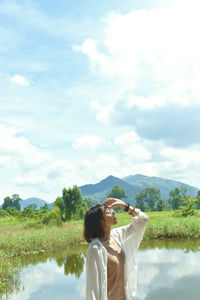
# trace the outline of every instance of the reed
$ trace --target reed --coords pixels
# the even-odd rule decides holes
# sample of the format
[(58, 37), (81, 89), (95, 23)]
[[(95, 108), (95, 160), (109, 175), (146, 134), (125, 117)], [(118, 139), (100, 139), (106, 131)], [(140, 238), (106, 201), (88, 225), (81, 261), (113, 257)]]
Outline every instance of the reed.
[[(32, 254), (37, 254), (54, 250), (58, 248), (64, 248), (70, 245), (78, 243), (83, 240), (82, 231), (82, 221), (77, 222), (70, 222), (60, 227), (50, 227), (46, 226), (40, 229), (27, 229), (21, 226), (7, 227), (3, 226), (0, 231), (1, 232), (0, 239), (0, 299), (2, 299), (3, 295), (9, 294), (14, 288), (16, 291), (18, 279), (17, 274), (17, 269), (15, 269), (16, 263), (16, 257), (20, 258)], [(18, 260), (17, 266), (20, 267), (20, 260)], [(23, 226), (27, 227), (27, 223)]]
[[(145, 233), (144, 239), (148, 239), (171, 238), (175, 238), (179, 239), (186, 238), (196, 238), (194, 239), (200, 238), (200, 215), (184, 217), (176, 217), (173, 212), (153, 212), (151, 213), (147, 213), (149, 219)], [(118, 224), (115, 226), (120, 226), (127, 225), (130, 221), (130, 217), (123, 213), (119, 213), (117, 216)]]

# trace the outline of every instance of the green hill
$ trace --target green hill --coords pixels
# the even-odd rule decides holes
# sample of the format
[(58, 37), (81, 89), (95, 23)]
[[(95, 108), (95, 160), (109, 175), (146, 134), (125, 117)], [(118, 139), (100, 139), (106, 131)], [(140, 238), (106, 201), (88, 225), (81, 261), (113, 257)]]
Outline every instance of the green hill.
[(170, 191), (177, 187), (180, 188), (182, 185), (188, 189), (188, 193), (192, 196), (196, 196), (198, 188), (188, 185), (178, 181), (160, 178), (158, 177), (151, 177), (140, 174), (135, 174), (137, 175), (132, 175), (125, 177), (121, 179), (117, 177), (111, 175), (107, 177), (98, 183), (94, 184), (89, 184), (81, 186), (80, 187), (83, 197), (89, 197), (98, 202), (103, 202), (111, 191), (113, 186), (117, 185), (124, 189), (128, 197), (125, 201), (135, 204), (134, 196), (138, 193), (143, 189), (147, 187), (155, 187), (156, 189), (160, 189), (163, 199), (166, 200), (168, 199)]

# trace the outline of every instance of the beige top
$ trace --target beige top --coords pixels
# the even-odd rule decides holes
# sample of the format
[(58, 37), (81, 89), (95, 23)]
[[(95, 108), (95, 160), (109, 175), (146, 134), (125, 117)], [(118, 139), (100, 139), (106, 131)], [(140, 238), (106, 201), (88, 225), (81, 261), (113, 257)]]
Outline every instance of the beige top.
[(114, 247), (104, 244), (104, 245), (107, 250), (107, 300), (125, 300), (126, 298), (125, 283), (125, 274), (124, 270), (125, 260), (125, 255), (123, 251), (117, 243), (115, 241), (114, 246)]

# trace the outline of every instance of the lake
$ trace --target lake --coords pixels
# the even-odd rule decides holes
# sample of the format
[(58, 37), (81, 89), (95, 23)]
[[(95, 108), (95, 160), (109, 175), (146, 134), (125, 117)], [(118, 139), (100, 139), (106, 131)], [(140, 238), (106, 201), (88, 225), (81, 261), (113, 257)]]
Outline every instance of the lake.
[[(134, 300), (190, 300), (200, 300), (200, 240), (159, 240), (154, 241), (143, 242), (138, 255), (138, 287), (137, 294)], [(81, 300), (85, 299), (85, 260), (87, 248), (85, 243), (80, 245), (50, 253), (44, 253), (37, 256), (29, 257), (24, 258), (22, 262), (23, 266), (18, 274), (18, 280), (13, 292), (7, 299), (14, 300)]]

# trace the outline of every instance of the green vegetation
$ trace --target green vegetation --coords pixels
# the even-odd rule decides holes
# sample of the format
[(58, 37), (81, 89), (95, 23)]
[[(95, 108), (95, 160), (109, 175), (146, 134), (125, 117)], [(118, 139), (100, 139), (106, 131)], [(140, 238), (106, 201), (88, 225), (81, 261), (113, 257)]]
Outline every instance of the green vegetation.
[(51, 211), (48, 210), (48, 205), (46, 204), (38, 210), (36, 204), (30, 204), (21, 211), (20, 210), (20, 202), (19, 204), (20, 199), (18, 195), (13, 195), (12, 197), (8, 197), (4, 198), (3, 204), (1, 209), (0, 207), (0, 217), (12, 216), (17, 218), (23, 221), (32, 219), (34, 222), (30, 222), (30, 226), (34, 223), (34, 226), (39, 226), (43, 224), (48, 225), (56, 225), (60, 226), (63, 222), (69, 220), (82, 219), (84, 216), (86, 211), (90, 206), (94, 204), (93, 200), (88, 198), (84, 199), (81, 194), (81, 190), (75, 185), (73, 187), (68, 189), (64, 188), (62, 192), (62, 197), (57, 197), (55, 203), (53, 210)]
[[(6, 197), (0, 211), (0, 294), (8, 293), (17, 288), (17, 284), (18, 280), (16, 267), (20, 267), (24, 257), (34, 254), (38, 255), (43, 252), (48, 252), (53, 250), (67, 247), (83, 241), (83, 218), (86, 210), (96, 202), (89, 198), (83, 199), (80, 190), (77, 186), (74, 186), (68, 189), (64, 188), (61, 197), (57, 197), (53, 210), (48, 210), (47, 204), (39, 209), (34, 205), (30, 205), (20, 212), (19, 206), (19, 196)], [(163, 238), (171, 238), (186, 239), (191, 238), (200, 239), (200, 211), (196, 210), (200, 207), (200, 190), (196, 198), (192, 198), (187, 193), (187, 188), (175, 189), (170, 192), (168, 201), (164, 202), (161, 197), (160, 190), (153, 187), (147, 187), (135, 196), (138, 207), (147, 212), (149, 219), (143, 242)], [(116, 211), (118, 222), (117, 226), (127, 225), (130, 221), (130, 216), (126, 213), (122, 211)], [(115, 185), (108, 196), (122, 198), (126, 197), (125, 190)], [(83, 263), (80, 257), (80, 265)]]
[[(163, 211), (165, 212), (148, 212), (149, 219), (145, 233), (144, 239), (149, 240), (163, 238), (176, 238), (180, 239), (185, 238), (196, 238), (194, 239), (200, 238), (200, 212), (196, 212), (195, 216), (189, 216), (186, 218), (178, 216), (179, 217), (175, 216), (173, 212)], [(118, 222), (116, 227), (126, 225), (130, 222), (130, 218), (124, 213), (117, 213), (117, 218)]]
[(14, 194), (14, 195), (11, 196), (13, 197), (9, 197), (9, 196), (4, 198), (4, 202), (2, 206), (2, 210), (3, 208), (4, 210), (9, 207), (11, 207), (17, 210), (20, 210), (20, 202), (19, 204), (20, 198), (18, 194)]
[(154, 187), (147, 187), (139, 192), (135, 197), (136, 203), (136, 207), (140, 208), (143, 211), (159, 211), (166, 210), (170, 211), (174, 210), (176, 216), (185, 216), (183, 217), (191, 216), (195, 214), (195, 210), (200, 209), (200, 189), (198, 192), (196, 197), (192, 197), (188, 194), (187, 193), (187, 188), (183, 186), (179, 189), (180, 188), (174, 188), (176, 189), (170, 191), (169, 195), (169, 199), (166, 201), (163, 200), (159, 189), (155, 189)]
[[(144, 189), (140, 192), (141, 193), (136, 194), (135, 198), (136, 200), (136, 207), (140, 208), (142, 210), (148, 210), (152, 211), (156, 210), (155, 204), (157, 203), (157, 207), (159, 211), (162, 210), (163, 206), (163, 199), (162, 201), (160, 190), (153, 187), (148, 187)], [(145, 207), (145, 203), (147, 204)]]
[(125, 190), (117, 185), (116, 185), (112, 187), (112, 191), (108, 194), (108, 197), (121, 199), (126, 198), (128, 197), (125, 192)]
[[(0, 290), (0, 294), (11, 293), (13, 288), (16, 288), (17, 280), (17, 271), (14, 267), (16, 266), (16, 258), (20, 258), (29, 255), (33, 254), (35, 255), (40, 253), (45, 252), (58, 248), (63, 248), (68, 246), (79, 242), (83, 240), (82, 233), (82, 221), (75, 221), (69, 222), (64, 225), (59, 227), (55, 226), (44, 226), (38, 230), (37, 226), (33, 226), (29, 227), (31, 223), (26, 220), (22, 224), (15, 218), (5, 217), (0, 224)], [(20, 267), (21, 265), (21, 260), (18, 260), (17, 266)], [(32, 223), (32, 224), (38, 224), (36, 223)]]
[[(39, 255), (40, 253), (68, 247), (77, 243), (83, 242), (83, 220), (73, 220), (65, 222), (64, 225), (56, 226), (54, 222), (47, 222), (50, 226), (45, 226), (42, 222), (38, 228), (39, 223), (35, 220), (26, 218), (22, 220), (17, 217), (9, 216), (5, 216), (0, 219), (0, 293), (5, 293), (10, 291), (11, 287), (16, 288), (17, 280), (17, 271), (14, 267), (16, 266), (16, 258), (18, 258), (17, 266), (21, 267), (21, 260), (28, 255), (35, 254)], [(145, 234), (143, 243), (146, 241), (150, 241), (161, 238), (187, 238), (200, 238), (200, 214), (199, 212), (192, 216), (188, 216), (187, 218), (174, 216), (173, 212), (148, 212), (149, 220)], [(117, 226), (127, 225), (130, 221), (130, 216), (124, 212), (116, 213), (118, 222)], [(55, 220), (55, 217), (50, 218), (49, 214), (57, 212), (54, 211), (48, 211), (44, 216), (49, 220)], [(60, 215), (60, 210), (57, 206), (58, 213)], [(9, 283), (15, 278), (12, 285)]]

